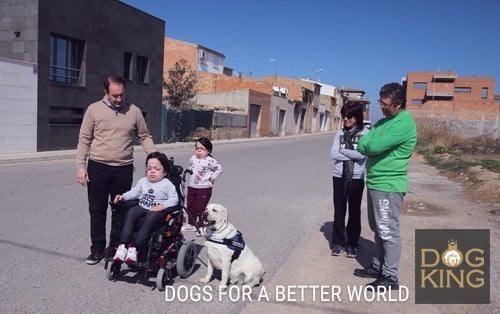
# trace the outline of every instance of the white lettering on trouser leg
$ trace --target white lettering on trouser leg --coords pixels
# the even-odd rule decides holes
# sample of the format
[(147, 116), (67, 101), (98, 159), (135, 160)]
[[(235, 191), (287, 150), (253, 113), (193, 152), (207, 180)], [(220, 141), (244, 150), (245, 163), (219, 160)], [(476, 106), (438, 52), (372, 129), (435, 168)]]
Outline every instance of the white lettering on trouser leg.
[(379, 218), (378, 229), (380, 238), (385, 239), (383, 240), (391, 239), (392, 237), (390, 233), (390, 229), (389, 225), (390, 221), (389, 216), (389, 205), (390, 203), (388, 199), (380, 199), (379, 202), (379, 209), (378, 214), (379, 212)]

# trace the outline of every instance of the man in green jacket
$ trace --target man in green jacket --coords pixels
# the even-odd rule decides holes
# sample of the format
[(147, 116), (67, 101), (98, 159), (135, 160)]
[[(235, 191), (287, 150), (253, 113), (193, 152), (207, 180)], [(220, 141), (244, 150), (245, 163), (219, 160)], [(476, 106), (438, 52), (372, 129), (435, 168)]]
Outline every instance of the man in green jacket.
[(367, 157), (366, 168), (367, 172), (366, 176), (368, 203), (367, 209), (370, 228), (375, 234), (375, 254), (370, 267), (363, 269), (355, 269), (354, 275), (366, 278), (377, 278), (367, 285), (375, 288), (383, 286), (389, 289), (398, 289), (398, 266), (401, 254), (401, 245), (399, 219), (401, 206), (405, 195), (408, 189), (408, 164), (417, 142), (417, 134), (415, 122), (410, 114), (406, 110), (406, 92), (403, 86), (397, 83), (390, 83), (381, 87), (379, 103), (385, 118), (378, 121), (370, 131), (359, 140), (357, 150)]

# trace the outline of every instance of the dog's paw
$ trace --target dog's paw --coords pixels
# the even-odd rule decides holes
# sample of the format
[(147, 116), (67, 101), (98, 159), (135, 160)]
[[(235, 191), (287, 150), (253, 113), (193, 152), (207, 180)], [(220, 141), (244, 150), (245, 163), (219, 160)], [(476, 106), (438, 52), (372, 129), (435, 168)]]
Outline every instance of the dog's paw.
[(207, 283), (209, 282), (211, 278), (209, 277), (205, 277), (201, 278), (198, 280), (202, 283)]

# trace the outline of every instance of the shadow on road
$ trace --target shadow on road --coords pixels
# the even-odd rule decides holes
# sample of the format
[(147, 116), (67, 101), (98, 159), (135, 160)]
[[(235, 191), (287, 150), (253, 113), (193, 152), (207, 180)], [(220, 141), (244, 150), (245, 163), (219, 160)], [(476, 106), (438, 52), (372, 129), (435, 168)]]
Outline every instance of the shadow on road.
[[(366, 267), (370, 266), (372, 258), (375, 252), (374, 243), (373, 241), (360, 237), (358, 249), (358, 256), (355, 258), (362, 267)], [(323, 233), (324, 239), (329, 243), (330, 251), (332, 248), (332, 239), (333, 225), (333, 221), (327, 221), (321, 226), (319, 231)]]
[[(125, 282), (131, 284), (140, 284), (144, 286), (149, 287), (153, 290), (156, 289), (156, 272), (149, 272), (146, 268), (132, 265), (122, 265), (120, 272), (117, 277), (111, 281), (120, 281)], [(181, 278), (177, 273), (175, 266), (172, 270), (172, 277), (169, 285), (173, 285), (177, 280), (181, 280), (186, 279), (194, 275), (202, 266), (206, 267), (206, 263), (197, 256), (198, 263), (195, 264), (192, 272), (187, 278)], [(198, 256), (204, 246), (193, 242), (196, 248), (197, 254)]]
[(330, 250), (332, 249), (332, 241), (333, 225), (333, 221), (327, 221), (329, 222), (325, 222), (320, 228), (321, 233), (322, 232), (325, 239), (329, 244)]
[(63, 253), (52, 251), (47, 250), (42, 248), (24, 244), (12, 241), (0, 239), (0, 243), (1, 243), (33, 251), (57, 257), (60, 257), (80, 262), (84, 262), (86, 258), (82, 257), (79, 257)]

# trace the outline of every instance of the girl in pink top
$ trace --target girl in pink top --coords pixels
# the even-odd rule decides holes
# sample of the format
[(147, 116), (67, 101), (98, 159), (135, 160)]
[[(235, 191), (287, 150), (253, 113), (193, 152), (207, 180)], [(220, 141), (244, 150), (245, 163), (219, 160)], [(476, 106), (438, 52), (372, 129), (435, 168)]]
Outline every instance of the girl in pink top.
[[(203, 222), (202, 215), (211, 197), (213, 184), (222, 172), (222, 166), (213, 158), (211, 154), (213, 146), (210, 140), (205, 137), (200, 137), (195, 144), (195, 154), (190, 158), (187, 169), (191, 170), (192, 174), (189, 181), (187, 195), (187, 201), (188, 221), (189, 225), (184, 226), (182, 230), (185, 231), (196, 231), (195, 225), (200, 228), (203, 226)], [(204, 235), (200, 233), (199, 236)]]

